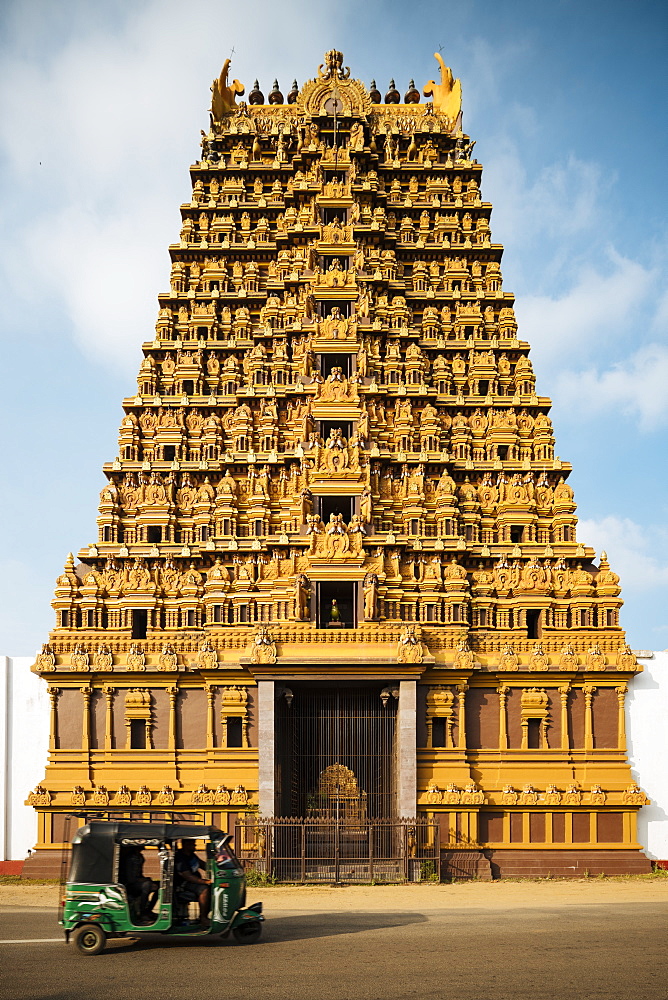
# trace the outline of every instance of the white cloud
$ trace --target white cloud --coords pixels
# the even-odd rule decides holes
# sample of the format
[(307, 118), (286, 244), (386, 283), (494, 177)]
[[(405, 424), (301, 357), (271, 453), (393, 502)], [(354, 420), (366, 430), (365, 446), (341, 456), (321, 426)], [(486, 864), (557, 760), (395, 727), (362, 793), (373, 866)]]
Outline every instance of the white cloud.
[[(479, 34), (468, 35), (458, 51), (449, 49), (443, 52), (444, 59), (452, 68), (456, 77), (461, 75), (463, 87), (463, 104), (465, 116), (465, 128), (477, 133), (477, 120), (486, 116), (490, 108), (494, 108), (494, 116), (497, 122), (500, 114), (507, 112), (509, 106), (502, 104), (503, 95), (507, 95), (506, 79), (514, 66), (522, 60), (531, 47), (530, 41), (521, 31), (513, 32), (512, 39), (496, 37), (491, 41)], [(533, 110), (527, 104), (514, 104), (509, 108), (517, 121), (532, 128), (535, 121)]]
[(566, 404), (566, 412), (577, 413), (580, 419), (583, 413), (594, 414), (609, 412), (621, 413), (638, 419), (641, 430), (648, 431), (654, 430), (668, 420), (668, 347), (658, 344), (649, 344), (622, 361), (603, 371), (592, 368), (579, 372), (564, 372), (559, 375), (555, 397), (559, 403)]
[(605, 550), (613, 570), (621, 576), (621, 587), (645, 591), (668, 587), (668, 533), (665, 528), (651, 525), (640, 525), (628, 518), (609, 515), (599, 520), (583, 519), (578, 522), (578, 538), (588, 545), (592, 546), (599, 552)]
[(654, 320), (652, 326), (652, 330), (659, 333), (665, 337), (668, 332), (668, 290), (665, 290), (658, 298)]
[[(533, 178), (529, 178), (525, 160), (516, 142), (504, 135), (495, 143), (485, 167), (484, 194), (494, 205), (494, 231), (497, 239), (516, 248), (527, 248), (539, 238), (545, 240), (541, 245), (542, 257), (550, 250), (559, 254), (564, 240), (572, 248), (572, 240), (575, 235), (594, 228), (601, 209), (601, 198), (613, 179), (604, 180), (599, 164), (581, 160), (571, 154), (561, 161), (546, 165)], [(524, 129), (531, 130), (531, 116), (519, 106), (512, 114), (514, 121), (525, 122)]]
[(168, 289), (169, 262), (166, 245), (177, 240), (180, 226), (179, 203), (190, 199), (188, 167), (199, 155), (199, 129), (208, 127), (209, 84), (234, 44), (233, 73), (250, 89), (256, 75), (265, 73), (265, 90), (276, 75), (286, 88), (294, 76), (315, 75), (317, 60), (329, 41), (332, 14), (324, 7), (317, 19), (301, 16), (306, 6), (297, 0), (277, 6), (270, 0), (257, 0), (251, 20), (243, 8), (202, 0), (187, 7), (172, 0), (153, 0), (133, 8), (118, 6), (98, 25), (79, 7), (77, 29), (70, 37), (59, 35), (47, 58), (39, 58), (29, 43), (39, 6), (28, 2), (15, 8), (11, 28), (17, 39), (0, 66), (0, 143), (7, 185), (15, 200), (4, 208), (4, 225), (13, 235), (0, 252), (0, 271), (12, 293), (5, 314), (8, 330), (37, 328), (39, 317), (57, 305), (71, 320), (75, 338), (88, 355), (132, 373), (136, 370), (139, 344), (153, 338), (158, 291)]
[[(581, 270), (577, 282), (563, 295), (525, 295), (519, 299), (516, 306), (521, 336), (528, 340), (543, 364), (567, 363), (590, 354), (599, 354), (602, 344), (609, 353), (611, 343), (627, 334), (637, 322), (638, 309), (651, 297), (656, 274), (635, 261), (621, 256), (610, 248), (607, 253), (609, 268), (606, 274), (590, 265)], [(636, 329), (636, 339), (644, 331)]]
[[(178, 239), (178, 215), (165, 212), (159, 195), (152, 193), (132, 212), (129, 205), (113, 216), (74, 207), (65, 209), (57, 216), (44, 219), (34, 230), (35, 244), (50, 262), (44, 281), (51, 283), (53, 294), (62, 296), (77, 341), (88, 355), (123, 366), (132, 375), (137, 368), (141, 342), (153, 339), (157, 308), (157, 293), (168, 289), (169, 266), (166, 245)], [(169, 213), (172, 217), (172, 232), (168, 233)], [(33, 273), (40, 270), (37, 261), (33, 261)], [(163, 240), (156, 239), (156, 233), (163, 235)]]

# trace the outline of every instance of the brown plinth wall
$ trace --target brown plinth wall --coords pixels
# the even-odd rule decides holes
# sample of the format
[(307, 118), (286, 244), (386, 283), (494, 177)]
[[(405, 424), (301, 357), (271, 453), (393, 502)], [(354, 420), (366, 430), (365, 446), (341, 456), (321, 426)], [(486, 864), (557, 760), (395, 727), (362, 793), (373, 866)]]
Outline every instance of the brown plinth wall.
[(55, 879), (61, 877), (61, 851), (53, 850), (36, 849), (31, 855), (23, 864), (20, 874), (23, 879)]
[(601, 875), (644, 874), (652, 872), (652, 862), (639, 850), (528, 850), (496, 849), (483, 851), (489, 862), (493, 878), (514, 877), (563, 877), (578, 878)]
[(457, 881), (475, 879), (483, 881), (490, 881), (495, 877), (489, 859), (482, 850), (441, 850), (441, 859), (440, 878), (442, 882)]

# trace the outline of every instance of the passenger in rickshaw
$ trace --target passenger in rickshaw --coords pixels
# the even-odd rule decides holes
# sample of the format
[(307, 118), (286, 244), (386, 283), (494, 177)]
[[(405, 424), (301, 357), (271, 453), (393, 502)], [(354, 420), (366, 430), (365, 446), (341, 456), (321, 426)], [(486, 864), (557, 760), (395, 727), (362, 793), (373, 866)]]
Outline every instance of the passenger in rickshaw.
[(195, 901), (199, 904), (199, 922), (202, 927), (209, 927), (208, 913), (210, 906), (210, 888), (211, 880), (200, 875), (200, 871), (206, 872), (206, 866), (195, 853), (195, 840), (183, 838), (181, 842), (181, 848), (176, 851), (174, 864), (175, 878), (175, 890), (178, 897), (186, 902)]
[(159, 883), (143, 875), (144, 857), (139, 845), (131, 844), (121, 847), (120, 872), (120, 879), (126, 888), (131, 909), (135, 909), (138, 921), (145, 924), (153, 923), (156, 918), (153, 907), (158, 895)]

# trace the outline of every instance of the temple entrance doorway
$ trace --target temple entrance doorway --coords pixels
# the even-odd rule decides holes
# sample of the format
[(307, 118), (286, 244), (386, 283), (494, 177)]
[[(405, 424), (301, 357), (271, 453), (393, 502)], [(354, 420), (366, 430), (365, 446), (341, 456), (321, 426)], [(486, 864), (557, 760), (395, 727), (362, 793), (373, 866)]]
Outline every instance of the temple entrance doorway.
[(398, 768), (401, 757), (398, 709), (402, 710), (402, 735), (407, 708), (401, 706), (401, 683), (387, 679), (374, 681), (279, 681), (274, 685), (274, 816), (248, 815), (238, 822), (235, 834), (236, 851), (245, 867), (279, 882), (337, 882), (414, 881), (439, 878), (439, 823), (427, 817), (409, 818), (399, 816), (400, 790), (406, 783)]
[(395, 817), (397, 809), (395, 740), (397, 701), (381, 683), (345, 682), (335, 686), (328, 682), (314, 683), (291, 682), (289, 687), (278, 688), (275, 720), (276, 772), (276, 815), (360, 823), (368, 819)]

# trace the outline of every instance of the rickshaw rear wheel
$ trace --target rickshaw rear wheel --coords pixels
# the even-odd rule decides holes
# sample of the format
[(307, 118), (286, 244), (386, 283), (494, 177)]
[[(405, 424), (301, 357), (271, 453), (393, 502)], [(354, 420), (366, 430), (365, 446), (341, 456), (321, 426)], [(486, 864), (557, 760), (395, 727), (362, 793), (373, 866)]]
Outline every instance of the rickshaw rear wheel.
[(76, 928), (72, 935), (71, 939), (79, 952), (84, 955), (91, 956), (96, 955), (104, 950), (106, 943), (106, 935), (104, 930), (99, 926), (95, 924), (85, 924)]
[(251, 944), (255, 943), (260, 939), (262, 931), (262, 924), (260, 921), (248, 920), (233, 928), (232, 932), (237, 943), (240, 944)]

